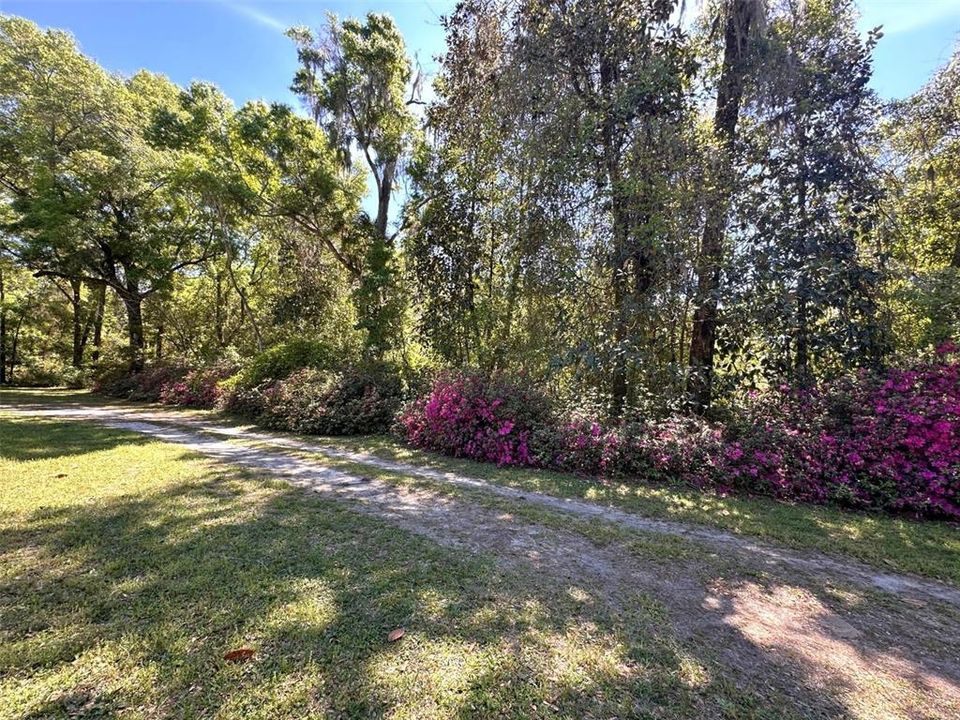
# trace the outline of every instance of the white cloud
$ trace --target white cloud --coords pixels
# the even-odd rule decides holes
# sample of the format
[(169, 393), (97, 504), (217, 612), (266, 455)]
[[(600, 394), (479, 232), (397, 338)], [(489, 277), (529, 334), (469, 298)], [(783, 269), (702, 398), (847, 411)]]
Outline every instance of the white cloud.
[(230, 0), (218, 0), (220, 4), (234, 12), (247, 18), (255, 22), (260, 25), (276, 31), (283, 32), (288, 29), (289, 24), (250, 5), (239, 2), (234, 2)]

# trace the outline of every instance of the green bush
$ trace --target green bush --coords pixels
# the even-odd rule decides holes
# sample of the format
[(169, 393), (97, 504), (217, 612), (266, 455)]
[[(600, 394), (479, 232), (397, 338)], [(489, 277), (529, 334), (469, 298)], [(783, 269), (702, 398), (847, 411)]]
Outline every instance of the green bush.
[(89, 380), (88, 374), (84, 369), (76, 368), (57, 357), (53, 356), (40, 358), (32, 357), (16, 365), (12, 377), (13, 384), (26, 387), (50, 387), (61, 386), (77, 389), (84, 387), (88, 384)]
[(93, 392), (113, 397), (128, 398), (137, 386), (136, 378), (130, 371), (129, 367), (124, 364), (106, 364), (101, 366), (93, 382)]
[(82, 368), (76, 368), (71, 366), (64, 369), (60, 375), (60, 380), (59, 384), (71, 389), (82, 389), (89, 385), (91, 380), (89, 371)]
[(111, 365), (103, 366), (94, 381), (93, 388), (95, 392), (114, 397), (149, 402), (159, 402), (165, 388), (183, 380), (189, 369), (178, 364), (158, 363), (147, 367), (137, 373), (132, 373), (126, 364)]
[(305, 368), (328, 370), (335, 368), (343, 362), (342, 352), (324, 342), (300, 339), (287, 342), (270, 348), (256, 355), (247, 367), (226, 384), (226, 388), (250, 389), (270, 381), (283, 380), (296, 371)]
[(269, 428), (321, 435), (354, 435), (382, 433), (388, 431), (404, 399), (403, 385), (398, 369), (386, 363), (373, 363), (337, 372), (308, 368), (297, 370), (284, 380), (270, 381), (250, 389), (236, 388), (226, 395), (224, 406), (227, 410), (258, 419)]

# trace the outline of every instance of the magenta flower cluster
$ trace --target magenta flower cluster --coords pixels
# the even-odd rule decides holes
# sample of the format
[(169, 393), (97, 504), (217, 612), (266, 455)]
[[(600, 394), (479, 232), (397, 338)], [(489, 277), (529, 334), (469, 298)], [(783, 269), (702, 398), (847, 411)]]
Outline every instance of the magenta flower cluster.
[(863, 373), (824, 386), (813, 392), (782, 390), (750, 405), (743, 425), (725, 448), (721, 471), (734, 479), (732, 485), (789, 499), (910, 513), (915, 515), (960, 518), (960, 366), (945, 356), (953, 353), (953, 346), (943, 347), (940, 361), (903, 369), (892, 369), (881, 375)]
[(863, 372), (808, 390), (785, 387), (754, 395), (723, 425), (685, 417), (603, 427), (597, 420), (585, 417), (561, 418), (542, 397), (523, 382), (467, 374), (442, 376), (425, 397), (413, 402), (400, 414), (400, 429), (413, 445), (456, 456), (513, 466), (536, 466), (595, 476), (615, 476), (662, 482), (680, 482), (717, 492), (772, 496), (784, 500), (904, 513), (919, 517), (960, 518), (960, 365), (955, 362), (956, 347), (945, 344), (934, 361), (875, 374)]
[(158, 401), (163, 404), (197, 408), (213, 408), (218, 403), (221, 394), (219, 383), (229, 375), (223, 368), (213, 367), (189, 370), (180, 380), (171, 380), (160, 387), (158, 395)]
[(478, 374), (464, 373), (460, 374), (446, 374), (437, 379), (426, 396), (413, 401), (400, 414), (398, 423), (404, 436), (415, 446), (432, 449), (455, 457), (464, 457), (504, 465), (528, 466), (538, 464), (531, 451), (531, 434), (549, 422), (549, 409), (545, 399), (524, 384), (501, 376), (488, 378)]

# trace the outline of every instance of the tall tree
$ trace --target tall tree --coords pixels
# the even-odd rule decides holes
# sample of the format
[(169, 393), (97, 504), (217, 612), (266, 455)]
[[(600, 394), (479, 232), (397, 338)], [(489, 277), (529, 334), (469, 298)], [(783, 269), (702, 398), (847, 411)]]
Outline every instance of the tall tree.
[(147, 135), (157, 112), (175, 102), (179, 91), (166, 79), (141, 72), (126, 81), (111, 76), (79, 52), (71, 38), (63, 32), (41, 30), (23, 18), (0, 18), (0, 89), (3, 109), (0, 115), (0, 181), (11, 198), (16, 217), (7, 228), (19, 241), (19, 256), (41, 275), (104, 283), (115, 291), (126, 309), (131, 367), (143, 367), (144, 333), (142, 300), (169, 284), (176, 271), (205, 260), (212, 248), (209, 209), (194, 184), (197, 157), (152, 146)]
[[(332, 299), (337, 288), (345, 286), (362, 287), (371, 269), (365, 261), (370, 251), (369, 225), (359, 214), (365, 180), (360, 172), (344, 168), (324, 132), (315, 123), (298, 115), (286, 106), (248, 103), (231, 118), (228, 144), (230, 156), (239, 175), (240, 214), (258, 218), (262, 228), (274, 224), (273, 230), (277, 232), (276, 251), (283, 260), (281, 270), (288, 291), (276, 308), (278, 318), (297, 316), (314, 319)], [(288, 224), (282, 231), (274, 225), (278, 223)]]
[(960, 192), (960, 82), (960, 48), (958, 44), (949, 61), (913, 96), (893, 103), (888, 107), (884, 130), (886, 145), (888, 201), (885, 205), (889, 218), (887, 234), (896, 270), (892, 300), (898, 308), (897, 332), (906, 348), (937, 343), (960, 336)]
[(878, 312), (881, 262), (872, 240), (876, 231), (881, 188), (871, 150), (874, 146), (879, 107), (868, 84), (872, 73), (872, 51), (879, 33), (875, 30), (862, 39), (856, 25), (856, 9), (852, 0), (789, 1), (783, 11), (771, 19), (769, 34), (775, 67), (767, 76), (768, 84), (752, 103), (748, 187), (741, 197), (736, 218), (744, 234), (739, 259), (746, 262), (736, 283), (749, 299), (735, 310), (749, 315), (753, 323), (743, 323), (736, 332), (760, 334), (767, 349), (762, 354), (769, 374), (808, 384), (819, 374), (879, 361), (885, 342)]
[(607, 412), (620, 416), (628, 406), (653, 404), (645, 388), (673, 386), (685, 344), (687, 267), (693, 226), (687, 218), (699, 216), (693, 155), (692, 48), (673, 17), (674, 3), (628, 1), (572, 2), (469, 0), (446, 19), (447, 45), (428, 115), (427, 136), (431, 151), (418, 162), (411, 206), (419, 210), (405, 244), (406, 260), (415, 273), (420, 327), (425, 339), (446, 359), (492, 367), (513, 363), (542, 378), (597, 398)]
[(404, 258), (416, 284), (418, 327), (422, 338), (447, 362), (492, 368), (523, 361), (532, 372), (532, 358), (542, 353), (552, 335), (543, 331), (560, 298), (574, 289), (565, 285), (563, 263), (558, 262), (569, 237), (558, 226), (550, 233), (545, 205), (534, 200), (533, 185), (546, 176), (547, 157), (529, 142), (545, 124), (520, 88), (525, 69), (515, 58), (516, 47), (507, 6), (499, 0), (475, 0), (463, 3), (444, 22), (448, 43), (434, 87), (436, 97), (427, 110), (426, 144), (420, 147), (410, 171), (415, 183), (406, 209), (411, 227), (404, 239)]
[(714, 8), (716, 26), (722, 27), (723, 51), (712, 130), (716, 145), (713, 172), (713, 187), (704, 222), (697, 272), (697, 288), (690, 340), (688, 392), (690, 402), (696, 411), (701, 412), (707, 408), (711, 401), (721, 275), (726, 249), (724, 240), (731, 197), (734, 190), (734, 156), (740, 111), (751, 68), (751, 57), (756, 55), (754, 38), (763, 19), (765, 0), (722, 0)]
[(362, 155), (375, 184), (377, 205), (376, 214), (367, 232), (370, 236), (358, 297), (361, 313), (361, 324), (368, 333), (368, 344), (375, 353), (389, 349), (399, 318), (393, 262), (395, 233), (389, 235), (390, 205), (401, 163), (411, 144), (416, 121), (408, 106), (416, 101), (419, 75), (415, 80), (402, 36), (388, 15), (369, 13), (363, 21), (356, 19), (340, 20), (331, 15), (323, 32), (318, 36), (305, 27), (292, 28), (288, 33), (297, 45), (300, 68), (294, 78), (292, 88), (305, 102), (317, 123), (324, 129), (346, 165), (351, 165), (354, 151)]
[(5, 269), (3, 265), (3, 258), (0, 256), (0, 385), (6, 384), (6, 366), (7, 344), (7, 319), (8, 309), (6, 305), (6, 294), (4, 277)]

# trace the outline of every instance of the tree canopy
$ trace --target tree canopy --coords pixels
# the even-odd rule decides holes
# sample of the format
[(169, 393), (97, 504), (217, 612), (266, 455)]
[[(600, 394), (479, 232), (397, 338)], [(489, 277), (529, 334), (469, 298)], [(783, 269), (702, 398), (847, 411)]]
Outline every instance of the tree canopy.
[(715, 0), (696, 8), (668, 0), (465, 0), (442, 22), (447, 42), (425, 102), (422, 73), (389, 15), (329, 19), (321, 29), (292, 28), (288, 34), (299, 65), (291, 84), (303, 107), (254, 102), (238, 107), (210, 83), (180, 86), (146, 69), (126, 78), (107, 71), (81, 52), (70, 35), (10, 15), (0, 18), (0, 185), (4, 295), (0, 325), (0, 365), (36, 373), (124, 362), (136, 369), (165, 357), (192, 364), (235, 359), (297, 337), (323, 340), (347, 356), (396, 362), (415, 374), (453, 367), (526, 374), (564, 402), (620, 418), (724, 408), (744, 392), (784, 382), (809, 385), (926, 350), (957, 335), (960, 316), (956, 282), (960, 256), (958, 62), (956, 54), (916, 95), (884, 105), (870, 89), (873, 52), (883, 33), (860, 33), (853, 0)]

